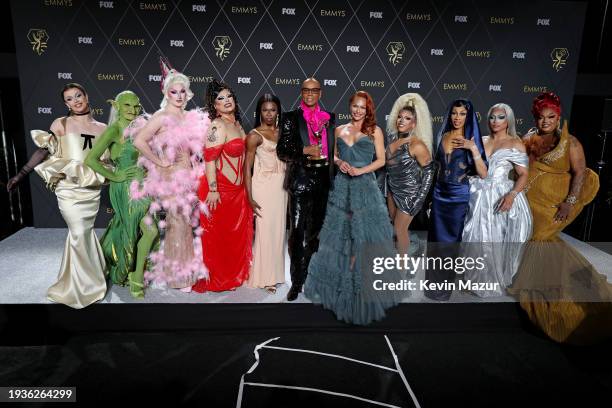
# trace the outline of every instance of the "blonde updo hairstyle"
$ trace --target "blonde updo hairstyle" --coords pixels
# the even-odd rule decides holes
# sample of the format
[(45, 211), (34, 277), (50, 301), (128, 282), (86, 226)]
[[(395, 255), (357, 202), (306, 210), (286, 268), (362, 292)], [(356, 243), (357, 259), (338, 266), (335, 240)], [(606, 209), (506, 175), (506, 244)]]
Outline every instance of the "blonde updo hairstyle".
[(159, 106), (163, 109), (168, 103), (166, 94), (173, 85), (177, 84), (181, 84), (185, 87), (187, 96), (183, 107), (192, 99), (194, 95), (190, 88), (190, 83), (189, 78), (185, 75), (173, 69), (168, 72), (168, 73), (164, 79), (162, 87), (163, 99)]

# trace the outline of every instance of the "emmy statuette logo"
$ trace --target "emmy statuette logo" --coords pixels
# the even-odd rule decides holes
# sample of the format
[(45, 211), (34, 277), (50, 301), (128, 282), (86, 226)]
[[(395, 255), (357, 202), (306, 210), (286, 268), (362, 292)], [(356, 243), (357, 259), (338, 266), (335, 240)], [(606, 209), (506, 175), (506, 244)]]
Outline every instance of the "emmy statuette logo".
[(402, 61), (405, 51), (405, 47), (402, 41), (396, 42), (389, 42), (386, 48), (387, 53), (389, 57), (389, 62), (395, 66)]
[(46, 50), (49, 37), (45, 29), (32, 28), (28, 32), (27, 37), (32, 47), (32, 50), (40, 56)]
[(213, 40), (213, 45), (215, 50), (215, 54), (222, 62), (229, 55), (232, 44), (232, 42), (229, 36), (216, 36)]
[(567, 48), (554, 48), (551, 53), (551, 58), (553, 62), (552, 66), (557, 72), (561, 70), (566, 63), (569, 56), (569, 52)]

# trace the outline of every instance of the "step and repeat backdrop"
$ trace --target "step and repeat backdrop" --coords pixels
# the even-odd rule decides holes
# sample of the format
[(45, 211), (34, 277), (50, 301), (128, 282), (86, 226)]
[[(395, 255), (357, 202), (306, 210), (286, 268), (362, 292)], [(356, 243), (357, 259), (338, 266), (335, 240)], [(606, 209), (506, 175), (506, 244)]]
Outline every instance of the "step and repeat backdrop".
[[(58, 92), (66, 82), (80, 82), (88, 91), (93, 112), (98, 120), (106, 122), (109, 110), (106, 100), (127, 89), (137, 92), (147, 112), (158, 110), (161, 99), (158, 56), (166, 56), (174, 67), (190, 77), (195, 96), (189, 107), (202, 106), (206, 84), (215, 78), (228, 82), (236, 92), (247, 131), (252, 125), (256, 100), (261, 94), (270, 92), (279, 96), (286, 111), (298, 106), (301, 80), (314, 75), (323, 86), (322, 104), (325, 108), (337, 112), (340, 123), (348, 120), (348, 97), (357, 90), (368, 91), (376, 101), (378, 122), (384, 128), (387, 113), (398, 96), (407, 92), (418, 92), (428, 101), (436, 129), (449, 102), (458, 97), (470, 97), (482, 118), (481, 129), (487, 133), (485, 114), (495, 102), (506, 102), (515, 109), (519, 131), (523, 133), (533, 125), (529, 111), (532, 98), (541, 91), (553, 90), (561, 96), (567, 115), (571, 109), (586, 3), (562, 1), (515, 2), (411, 0), (314, 1), (180, 0), (153, 1), (135, 0), (11, 0), (26, 129), (48, 129), (53, 119), (67, 113)], [(31, 179), (35, 227), (63, 227), (54, 196), (46, 190), (37, 176)], [(101, 207), (98, 225), (104, 226), (112, 212), (107, 200)], [(29, 153), (35, 149), (30, 142)]]

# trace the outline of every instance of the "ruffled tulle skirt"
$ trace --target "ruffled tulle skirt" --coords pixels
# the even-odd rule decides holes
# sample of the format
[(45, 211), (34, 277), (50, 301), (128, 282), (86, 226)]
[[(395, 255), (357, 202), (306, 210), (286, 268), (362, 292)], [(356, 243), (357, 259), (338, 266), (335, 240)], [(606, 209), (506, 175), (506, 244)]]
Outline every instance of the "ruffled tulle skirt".
[(330, 191), (324, 223), (320, 233), (318, 252), (312, 256), (308, 269), (308, 276), (304, 288), (305, 296), (315, 303), (321, 304), (335, 313), (338, 319), (350, 323), (364, 325), (383, 318), (387, 309), (399, 303), (402, 297), (407, 295), (405, 291), (379, 290), (385, 282), (401, 282), (403, 275), (394, 268), (375, 274), (375, 266), (380, 263), (377, 259), (394, 258), (396, 253), (393, 241), (393, 231), (383, 197), (372, 174), (351, 177), (339, 172), (334, 183), (334, 189)]

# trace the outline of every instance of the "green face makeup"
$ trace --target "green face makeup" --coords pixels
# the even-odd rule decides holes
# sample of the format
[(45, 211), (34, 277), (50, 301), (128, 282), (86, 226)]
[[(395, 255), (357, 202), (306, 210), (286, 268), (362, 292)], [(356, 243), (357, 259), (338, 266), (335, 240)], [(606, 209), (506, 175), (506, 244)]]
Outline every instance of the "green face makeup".
[(119, 120), (133, 121), (141, 112), (141, 108), (140, 101), (137, 95), (130, 91), (124, 91), (118, 95), (115, 101), (115, 106), (118, 112)]

